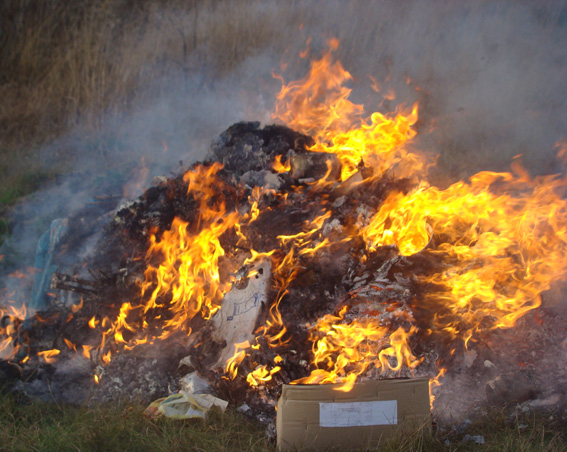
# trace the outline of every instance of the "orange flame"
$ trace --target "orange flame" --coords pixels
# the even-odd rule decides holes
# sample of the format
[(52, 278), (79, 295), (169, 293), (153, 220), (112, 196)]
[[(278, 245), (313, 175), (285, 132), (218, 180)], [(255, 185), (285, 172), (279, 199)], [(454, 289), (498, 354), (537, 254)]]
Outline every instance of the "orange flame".
[(421, 363), (420, 359), (416, 358), (411, 351), (408, 341), (409, 337), (418, 330), (412, 326), (408, 332), (401, 327), (391, 334), (387, 326), (381, 326), (377, 319), (367, 318), (345, 322), (344, 317), (348, 309), (345, 305), (337, 316), (329, 315), (324, 316), (312, 327), (310, 338), (313, 342), (313, 362), (317, 367), (310, 376), (297, 380), (291, 383), (301, 384), (344, 383), (337, 390), (349, 392), (358, 377), (371, 366), (384, 371), (388, 370), (399, 371), (405, 365), (412, 369)]
[(52, 349), (50, 350), (49, 350), (38, 352), (38, 356), (43, 359), (46, 363), (52, 364), (56, 362), (57, 358), (56, 357), (60, 354), (60, 350), (56, 349)]
[(250, 344), (248, 340), (243, 342), (234, 344), (235, 348), (235, 352), (233, 356), (227, 360), (225, 367), (226, 372), (232, 380), (237, 376), (238, 372), (238, 367), (246, 356), (246, 350), (250, 348)]
[[(467, 343), (478, 331), (512, 327), (519, 318), (540, 305), (539, 294), (564, 275), (567, 268), (567, 206), (561, 195), (567, 183), (564, 179), (550, 176), (530, 179), (525, 170), (515, 163), (514, 173), (478, 173), (469, 183), (459, 182), (443, 191), (424, 182), (407, 194), (398, 193), (390, 194), (371, 218), (354, 233), (365, 240), (369, 254), (384, 246), (396, 246), (402, 256), (410, 256), (421, 251), (444, 256), (445, 266), (432, 274), (418, 275), (420, 282), (433, 285), (438, 289), (425, 296), (421, 304), (435, 314), (432, 330)], [(413, 128), (417, 120), (417, 104), (409, 111), (400, 110), (392, 115), (373, 113), (364, 120), (364, 108), (349, 101), (351, 90), (343, 85), (352, 77), (332, 56), (339, 42), (334, 39), (328, 43), (330, 49), (320, 60), (312, 62), (310, 73), (303, 79), (283, 84), (273, 116), (292, 128), (315, 137), (316, 144), (309, 150), (336, 153), (342, 166), (342, 182), (357, 173), (361, 165), (371, 169), (375, 178), (393, 169), (398, 177), (422, 176), (426, 165), (426, 159), (403, 148), (415, 135)], [(399, 370), (403, 364), (411, 369), (421, 362), (411, 352), (407, 339), (416, 332), (415, 327), (392, 331), (370, 319), (345, 321), (342, 314), (338, 317), (324, 317), (312, 329), (314, 363), (318, 368), (300, 382), (346, 382), (346, 388), (371, 365), (384, 369)], [(291, 239), (312, 244), (313, 235), (302, 233), (280, 239), (284, 242)], [(289, 254), (287, 268), (292, 268), (296, 255)], [(560, 142), (559, 158), (564, 159), (566, 147)], [(365, 348), (366, 341), (378, 343), (370, 351)]]
[[(466, 182), (457, 182), (443, 191), (423, 181), (405, 193), (390, 193), (367, 218), (345, 226), (336, 236), (323, 236), (324, 226), (333, 220), (333, 211), (325, 209), (327, 197), (317, 207), (316, 213), (297, 232), (278, 236), (278, 249), (261, 252), (251, 251), (245, 265), (266, 257), (271, 259), (274, 297), (268, 309), (267, 320), (254, 333), (265, 337), (262, 342), (275, 349), (287, 347), (291, 339), (279, 308), (306, 260), (342, 242), (365, 243), (365, 260), (383, 246), (396, 248), (402, 257), (422, 252), (441, 257), (442, 263), (415, 276), (416, 281), (436, 288), (415, 302), (434, 314), (429, 334), (438, 334), (466, 344), (482, 331), (512, 327), (519, 318), (540, 305), (539, 294), (564, 275), (567, 268), (567, 205), (561, 194), (566, 189), (567, 180), (550, 176), (531, 179), (517, 163), (512, 173), (479, 173)], [(189, 336), (194, 317), (209, 320), (220, 307), (223, 297), (231, 287), (230, 278), (222, 278), (220, 268), (234, 271), (221, 243), (224, 234), (235, 233), (239, 247), (248, 247), (245, 228), (261, 217), (263, 196), (268, 193), (285, 203), (288, 195), (256, 187), (249, 196), (249, 212), (228, 211), (223, 192), (233, 190), (218, 177), (222, 164), (196, 165), (182, 177), (188, 185), (187, 195), (197, 203), (195, 219), (175, 218), (166, 232), (152, 231), (146, 257), (147, 266), (139, 304), (124, 302), (115, 320), (91, 318), (89, 327), (103, 329), (98, 356), (107, 365), (120, 347), (128, 349), (182, 331)], [(329, 180), (330, 170), (320, 181), (293, 189), (319, 192), (337, 185), (362, 184), (366, 179), (394, 175), (399, 178), (422, 179), (427, 165), (426, 158), (408, 150), (418, 118), (417, 104), (388, 113), (365, 114), (364, 107), (349, 100), (352, 90), (344, 85), (353, 79), (338, 61), (332, 60), (339, 40), (330, 40), (328, 52), (320, 59), (312, 62), (309, 74), (302, 80), (282, 84), (273, 116), (295, 130), (312, 136), (316, 143), (308, 150), (336, 154), (341, 166), (341, 184)], [(308, 327), (313, 356), (310, 375), (293, 383), (343, 383), (339, 390), (348, 391), (358, 378), (371, 370), (383, 375), (417, 367), (423, 360), (413, 354), (410, 342), (418, 332), (410, 317), (401, 319), (404, 326), (369, 315), (356, 315), (344, 307), (338, 315), (326, 315)], [(12, 308), (9, 313), (15, 320), (1, 331), (0, 356), (16, 354), (17, 319), (26, 318)], [(245, 377), (252, 387), (270, 381), (284, 364), (279, 354), (271, 369), (262, 364)], [(235, 354), (225, 363), (224, 372), (233, 380), (251, 345), (248, 341), (235, 345)], [(279, 173), (290, 171), (290, 161), (282, 162), (282, 155), (276, 157), (272, 169)], [(567, 147), (562, 144), (559, 157), (567, 160)], [(83, 346), (83, 356), (90, 357), (91, 346)], [(388, 91), (381, 98), (393, 100), (395, 95)], [(437, 384), (446, 369), (441, 369), (433, 384)], [(82, 303), (71, 311), (78, 312)]]
[(303, 79), (286, 84), (281, 76), (283, 87), (278, 95), (273, 118), (280, 120), (293, 129), (312, 136), (317, 143), (308, 150), (316, 152), (335, 153), (342, 165), (341, 180), (344, 181), (357, 172), (359, 164), (363, 163), (367, 167), (371, 167), (378, 175), (383, 173), (388, 169), (396, 168), (399, 177), (407, 177), (421, 171), (426, 163), (423, 157), (403, 150), (403, 145), (414, 137), (416, 133), (411, 127), (417, 122), (417, 104), (409, 111), (396, 113), (393, 117), (376, 112), (364, 119), (364, 106), (355, 104), (348, 99), (352, 90), (343, 85), (353, 78), (338, 61), (333, 61), (332, 52), (338, 48), (339, 41), (333, 38), (329, 43), (329, 50), (320, 60), (312, 61), (310, 73)]
[(443, 191), (425, 184), (406, 195), (396, 194), (389, 196), (366, 227), (361, 232), (370, 249), (384, 245), (397, 245), (402, 255), (411, 255), (425, 248), (432, 237), (443, 237), (443, 243), (429, 253), (445, 255), (447, 264), (442, 272), (422, 277), (423, 282), (435, 284), (443, 289), (441, 295), (428, 295), (426, 302), (435, 308), (434, 329), (454, 336), (459, 335), (467, 342), (477, 330), (512, 327), (517, 319), (540, 304), (539, 293), (549, 288), (552, 282), (564, 276), (567, 265), (567, 203), (559, 194), (559, 188), (565, 186), (565, 180), (550, 176), (529, 180), (525, 175), (517, 176), (510, 173), (497, 173), (483, 172), (472, 177), (470, 183), (459, 182)]
[(282, 163), (281, 158), (282, 160), (282, 155), (277, 155), (275, 158), (273, 166), (273, 170), (277, 172), (278, 173), (282, 173), (289, 172), (291, 169), (291, 162), (289, 159), (284, 163)]
[(82, 309), (84, 301), (82, 295), (80, 301), (77, 305), (72, 305), (71, 308), (72, 313), (75, 313)]
[[(174, 219), (170, 229), (164, 232), (159, 239), (154, 232), (150, 237), (150, 246), (146, 254), (147, 266), (141, 292), (142, 297), (150, 295), (144, 304), (136, 306), (124, 302), (117, 318), (103, 334), (103, 339), (99, 349), (104, 349), (107, 337), (113, 337), (114, 342), (128, 349), (149, 342), (154, 338), (165, 339), (178, 330), (190, 335), (191, 331), (189, 323), (197, 314), (208, 320), (219, 308), (223, 296), (231, 287), (230, 281), (221, 281), (219, 270), (220, 261), (225, 253), (219, 238), (231, 228), (239, 228), (239, 212), (227, 212), (222, 194), (223, 184), (215, 177), (222, 168), (221, 164), (215, 162), (212, 166), (198, 165), (184, 175), (183, 180), (188, 183), (188, 194), (199, 204), (197, 220), (192, 224), (179, 218)], [(257, 206), (261, 193), (256, 190), (251, 197), (251, 212), (246, 218), (252, 222), (259, 214)], [(158, 329), (149, 331), (157, 323)], [(125, 335), (126, 330), (130, 332), (127, 339)], [(160, 322), (148, 322), (152, 319)]]
[(276, 366), (268, 371), (266, 364), (258, 367), (256, 369), (248, 374), (246, 379), (250, 386), (257, 386), (263, 383), (271, 380), (273, 375), (281, 370), (281, 366)]
[(83, 349), (82, 354), (84, 358), (89, 359), (91, 358), (91, 354), (90, 351), (92, 350), (93, 346), (91, 345), (83, 345), (82, 348)]
[(176, 316), (171, 320), (165, 321), (163, 339), (176, 329), (184, 329), (184, 324), (198, 313), (207, 319), (219, 309), (222, 296), (230, 289), (230, 284), (221, 282), (219, 274), (219, 260), (225, 253), (218, 238), (238, 221), (238, 212), (226, 213), (224, 201), (209, 206), (211, 200), (217, 199), (216, 191), (219, 186), (214, 176), (223, 166), (215, 162), (210, 168), (200, 166), (185, 175), (184, 180), (189, 181), (189, 191), (199, 203), (199, 221), (200, 231), (196, 234), (191, 234), (188, 230), (190, 224), (178, 218), (174, 219), (171, 229), (163, 234), (161, 241), (157, 240), (155, 235), (150, 236), (151, 245), (146, 258), (151, 261), (156, 255), (163, 258), (157, 268), (150, 265), (146, 271), (146, 281), (142, 290), (142, 295), (153, 287), (150, 298), (144, 308), (144, 312), (159, 306), (158, 297), (170, 295), (171, 299), (168, 303), (168, 309)]

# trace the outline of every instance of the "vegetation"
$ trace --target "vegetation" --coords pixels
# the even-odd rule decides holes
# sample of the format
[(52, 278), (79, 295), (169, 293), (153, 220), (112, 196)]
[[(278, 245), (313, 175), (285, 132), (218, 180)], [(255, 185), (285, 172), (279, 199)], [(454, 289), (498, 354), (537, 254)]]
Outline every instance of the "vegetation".
[[(444, 111), (445, 105), (454, 103), (451, 93), (491, 88), (477, 78), (487, 68), (470, 66), (479, 51), (484, 60), (485, 49), (468, 48), (469, 40), (461, 26), (461, 15), (479, 17), (485, 40), (520, 42), (517, 48), (505, 48), (500, 55), (486, 54), (507, 69), (508, 53), (518, 52), (522, 59), (530, 50), (562, 62), (562, 43), (553, 36), (563, 36), (567, 13), (562, 2), (550, 2), (537, 6), (527, 1), (512, 2), (493, 8), (490, 1), (463, 9), (460, 0), (443, 0), (435, 12), (418, 2), (409, 9), (382, 2), (366, 3), (317, 0), (310, 1), (210, 0), (154, 0), (146, 3), (129, 0), (87, 0), (79, 2), (55, 2), (47, 0), (7, 0), (0, 2), (0, 156), (0, 205), (8, 204), (36, 187), (26, 182), (29, 174), (67, 172), (78, 155), (87, 152), (89, 161), (105, 161), (109, 154), (124, 151), (113, 147), (119, 137), (121, 125), (134, 113), (166, 96), (166, 104), (182, 97), (180, 108), (203, 110), (192, 101), (196, 94), (208, 89), (222, 99), (221, 89), (244, 90), (257, 97), (266, 113), (280, 84), (270, 76), (284, 62), (288, 79), (304, 75), (308, 62), (297, 57), (309, 39), (316, 56), (330, 36), (342, 41), (336, 56), (354, 76), (353, 84), (365, 87), (355, 100), (372, 105), (375, 99), (367, 103), (371, 75), (380, 85), (387, 79), (402, 103), (420, 100), (423, 130), (438, 129), (437, 148), (446, 171), (458, 175), (479, 169), (478, 159), (462, 159), (469, 153), (483, 155), (482, 161), (508, 162), (510, 157), (519, 153), (538, 153), (535, 162), (541, 162), (541, 149), (529, 149), (527, 139), (520, 144), (507, 135), (508, 120), (493, 124), (485, 109), (462, 116), (465, 100), (457, 111)], [(549, 100), (541, 89), (531, 90), (531, 79), (519, 79), (518, 92), (532, 93), (547, 106), (557, 105), (552, 82), (545, 88), (552, 93)], [(508, 25), (529, 15), (538, 24), (527, 42), (516, 40), (527, 33), (523, 23), (509, 29)], [(471, 143), (454, 131), (474, 124), (479, 129)], [(170, 93), (172, 80), (184, 86), (184, 92)], [(175, 133), (188, 126), (183, 117)], [(396, 107), (383, 98), (385, 111)], [(549, 42), (553, 42), (548, 51), (538, 52)], [(494, 149), (494, 129), (500, 149)], [(449, 70), (441, 57), (453, 62)], [(74, 140), (55, 140), (63, 135)], [(432, 39), (419, 39), (421, 32)], [(517, 78), (527, 71), (514, 71)], [(539, 108), (533, 101), (529, 108)], [(533, 136), (543, 132), (534, 129)]]
[(138, 404), (131, 406), (123, 404), (91, 407), (59, 406), (53, 404), (37, 403), (18, 405), (12, 397), (3, 395), (0, 404), (0, 450), (7, 451), (121, 451), (267, 451), (276, 449), (267, 444), (263, 427), (252, 422), (244, 422), (241, 417), (234, 413), (223, 415), (214, 412), (206, 422), (199, 420), (173, 421), (168, 419), (150, 420), (144, 416), (142, 406)]
[[(144, 406), (139, 403), (98, 406), (62, 406), (39, 402), (18, 403), (13, 396), (3, 393), (0, 397), (0, 451), (103, 451), (107, 452), (148, 451), (243, 451), (276, 451), (276, 445), (267, 440), (264, 426), (229, 410), (225, 415), (213, 411), (206, 421), (192, 420), (148, 419), (143, 414)], [(427, 429), (419, 429), (391, 439), (377, 450), (387, 452), (418, 451), (471, 451), (476, 450), (500, 452), (504, 451), (515, 452), (545, 451), (552, 452), (567, 451), (565, 431), (548, 419), (511, 419), (497, 412), (484, 421), (470, 424), (463, 433), (448, 429), (433, 434)], [(484, 442), (483, 446), (475, 442), (476, 435), (482, 435)]]

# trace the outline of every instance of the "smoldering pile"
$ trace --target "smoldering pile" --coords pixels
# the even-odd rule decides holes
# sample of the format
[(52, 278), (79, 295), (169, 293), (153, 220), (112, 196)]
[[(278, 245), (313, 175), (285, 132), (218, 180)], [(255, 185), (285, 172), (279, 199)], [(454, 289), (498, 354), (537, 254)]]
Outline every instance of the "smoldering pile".
[[(441, 254), (427, 252), (438, 246), (433, 239), (423, 251), (405, 257), (395, 245), (381, 246), (369, 253), (362, 239), (348, 232), (358, 224), (364, 224), (392, 192), (407, 193), (415, 183), (386, 174), (376, 177), (371, 168), (361, 167), (357, 178), (339, 183), (340, 166), (334, 154), (308, 152), (312, 139), (282, 126), (260, 127), (259, 123), (238, 123), (229, 128), (211, 146), (206, 163), (197, 163), (181, 175), (157, 180), (137, 201), (110, 207), (106, 214), (91, 219), (88, 209), (65, 221), (65, 231), (49, 252), (56, 271), (49, 275), (52, 288), (38, 313), (22, 322), (5, 315), (3, 327), (11, 326), (13, 356), (2, 362), (3, 378), (17, 391), (42, 399), (73, 402), (131, 399), (149, 401), (199, 382), (216, 396), (263, 419), (270, 419), (283, 382), (323, 382), (334, 371), (338, 350), (317, 361), (315, 343), (329, 331), (338, 336), (341, 329), (330, 325), (361, 325), (356, 351), (373, 357), (355, 357), (337, 371), (340, 378), (352, 374), (361, 379), (394, 377), (437, 376), (439, 359), (454, 377), (465, 371), (475, 398), (486, 382), (502, 380), (503, 371), (486, 363), (498, 362), (492, 341), (478, 341), (471, 352), (442, 340), (430, 329), (435, 313), (420, 304), (424, 293), (435, 293), (435, 284), (423, 284), (416, 276), (439, 271), (443, 264)], [(218, 273), (209, 280), (197, 278), (199, 290), (190, 289), (191, 305), (180, 303), (182, 260), (174, 256), (169, 271), (162, 260), (170, 251), (155, 247), (169, 238), (184, 241), (208, 240), (218, 264)], [(521, 401), (555, 395), (530, 364), (525, 391), (511, 397)], [(78, 241), (96, 240), (96, 251), (86, 257), (73, 254)], [(519, 337), (533, 332), (534, 320), (529, 315), (520, 320), (529, 328), (514, 330)], [(218, 248), (201, 232), (219, 227)], [(522, 354), (520, 346), (506, 357), (511, 363)], [(160, 268), (178, 275), (166, 282)], [(492, 400), (501, 396), (492, 383)], [(245, 220), (236, 227), (231, 215)], [(334, 346), (348, 350), (348, 344), (336, 342)], [(374, 337), (367, 326), (382, 331)], [(557, 327), (548, 336), (558, 336)]]

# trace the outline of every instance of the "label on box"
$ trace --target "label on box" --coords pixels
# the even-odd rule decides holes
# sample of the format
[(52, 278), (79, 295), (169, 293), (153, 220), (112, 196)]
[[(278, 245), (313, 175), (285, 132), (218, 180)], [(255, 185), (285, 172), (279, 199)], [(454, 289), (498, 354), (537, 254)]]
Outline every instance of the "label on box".
[(398, 423), (397, 416), (397, 400), (388, 400), (386, 401), (352, 402), (336, 403), (319, 403), (319, 425), (322, 427), (348, 427), (363, 426), (386, 425), (394, 425)]

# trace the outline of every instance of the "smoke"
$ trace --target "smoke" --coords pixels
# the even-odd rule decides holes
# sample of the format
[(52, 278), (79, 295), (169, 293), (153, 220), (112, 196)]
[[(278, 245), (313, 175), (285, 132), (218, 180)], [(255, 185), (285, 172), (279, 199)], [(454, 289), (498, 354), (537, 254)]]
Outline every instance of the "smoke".
[[(22, 201), (12, 212), (12, 234), (0, 250), (4, 275), (20, 266), (33, 265), (38, 241), (55, 219), (74, 216), (101, 196), (134, 198), (150, 185), (153, 177), (178, 172), (204, 156), (210, 142), (233, 122), (255, 119), (268, 124), (279, 82), (272, 77), (272, 69), (289, 80), (304, 76), (310, 63), (298, 56), (312, 36), (310, 56), (319, 57), (326, 49), (326, 38), (336, 37), (341, 41), (336, 56), (353, 76), (353, 99), (365, 105), (368, 114), (376, 108), (393, 111), (397, 106), (420, 102), (419, 133), (414, 146), (439, 156), (437, 178), (445, 180), (465, 177), (479, 170), (505, 170), (512, 157), (521, 153), (531, 173), (547, 173), (560, 171), (554, 156), (554, 143), (567, 138), (567, 3), (563, 1), (532, 2), (511, 0), (506, 2), (418, 1), (341, 1), (337, 0), (274, 2), (226, 2), (219, 7), (205, 7), (198, 16), (158, 5), (153, 19), (175, 21), (171, 28), (180, 27), (199, 36), (199, 45), (180, 66), (170, 65), (161, 78), (150, 81), (139, 89), (149, 94), (126, 112), (109, 112), (94, 135), (79, 125), (41, 150), (38, 156), (47, 168), (62, 150), (72, 149), (73, 157), (69, 172), (50, 187)], [(183, 45), (188, 36), (171, 31), (168, 39), (159, 40), (159, 33), (166, 33), (165, 25), (139, 29), (152, 35), (139, 40), (159, 47), (166, 55), (170, 47)], [(382, 92), (392, 89), (396, 94), (395, 101), (386, 101), (371, 89), (372, 77), (382, 86)], [(95, 248), (91, 240), (78, 254), (84, 260)], [(103, 203), (94, 217), (105, 217), (107, 205)], [(231, 51), (239, 56), (228, 65), (223, 58), (234, 60)], [(132, 70), (145, 70), (143, 64)]]
[(420, 146), (425, 150), (441, 155), (439, 164), (454, 177), (462, 177), (483, 169), (505, 170), (512, 156), (523, 154), (530, 170), (540, 173), (556, 172), (553, 144), (564, 137), (567, 123), (564, 79), (567, 75), (567, 5), (563, 2), (478, 2), (466, 4), (462, 2), (412, 1), (401, 4), (394, 2), (352, 3), (327, 3), (325, 8), (318, 9), (308, 21), (317, 23), (316, 15), (320, 10), (329, 23), (319, 25), (327, 36), (334, 35), (341, 39), (340, 57), (346, 69), (354, 75), (356, 87), (368, 83), (367, 74), (395, 91), (398, 103), (410, 104), (419, 100), (422, 128)]
[[(140, 26), (138, 54), (163, 54), (163, 60), (172, 59), (171, 49), (184, 47), (192, 33), (197, 47), (179, 64), (165, 65), (162, 76), (138, 87), (143, 93), (133, 108), (120, 112), (110, 111), (94, 133), (79, 125), (37, 153), (47, 169), (63, 150), (72, 155), (68, 177), (60, 178), (56, 185), (36, 194), (16, 208), (12, 222), (13, 235), (0, 254), (29, 256), (38, 238), (54, 218), (70, 216), (101, 191), (101, 186), (112, 186), (112, 194), (134, 198), (151, 184), (152, 177), (177, 171), (203, 157), (210, 142), (231, 123), (248, 119), (268, 123), (279, 81), (272, 79), (272, 69), (289, 80), (301, 77), (308, 71), (309, 61), (298, 56), (308, 45), (314, 58), (326, 51), (326, 38), (336, 37), (341, 41), (336, 56), (352, 74), (353, 99), (365, 104), (368, 114), (378, 107), (385, 111), (420, 101), (420, 120), (416, 146), (439, 157), (437, 175), (439, 179), (463, 178), (479, 170), (505, 170), (513, 156), (523, 153), (526, 166), (534, 173), (558, 172), (553, 144), (565, 138), (567, 127), (567, 32), (567, 4), (563, 1), (537, 2), (478, 2), (469, 5), (459, 1), (352, 2), (328, 1), (294, 2), (284, 6), (277, 2), (227, 2), (222, 9), (208, 4), (197, 13), (154, 5), (149, 25)], [(396, 93), (396, 101), (386, 101), (371, 89), (371, 77), (379, 83), (384, 93), (391, 89)], [(130, 72), (146, 70), (144, 63), (133, 57)], [(117, 49), (115, 65), (129, 57), (127, 49)], [(117, 43), (131, 45), (133, 39)]]
[[(368, 114), (377, 109), (386, 111), (419, 101), (421, 118), (417, 145), (426, 152), (440, 155), (439, 163), (444, 174), (456, 179), (484, 169), (505, 170), (513, 156), (523, 153), (525, 162), (532, 172), (545, 173), (558, 171), (554, 154), (554, 144), (565, 137), (567, 122), (566, 80), (567, 76), (567, 4), (563, 1), (538, 2), (477, 2), (471, 6), (459, 1), (360, 2), (331, 1), (297, 2), (284, 6), (277, 2), (227, 2), (224, 8), (206, 7), (194, 17), (191, 12), (164, 9), (151, 15), (155, 28), (145, 26), (142, 46), (161, 45), (164, 58), (170, 58), (170, 48), (183, 46), (192, 32), (200, 36), (197, 47), (178, 65), (168, 65), (160, 78), (151, 80), (139, 90), (149, 93), (129, 112), (111, 114), (87, 143), (96, 143), (95, 156), (85, 141), (84, 131), (79, 127), (54, 147), (73, 146), (76, 150), (76, 168), (93, 170), (93, 166), (121, 168), (125, 163), (145, 158), (151, 177), (177, 168), (179, 160), (187, 164), (202, 157), (212, 139), (232, 123), (241, 120), (268, 121), (279, 82), (272, 78), (272, 69), (289, 80), (304, 76), (310, 63), (298, 57), (310, 38), (310, 56), (316, 58), (326, 50), (326, 38), (337, 37), (341, 44), (336, 56), (353, 76), (353, 98), (366, 106)], [(397, 100), (388, 103), (371, 90), (371, 77), (379, 83), (383, 91), (394, 90)], [(163, 22), (183, 32), (167, 32)]]

